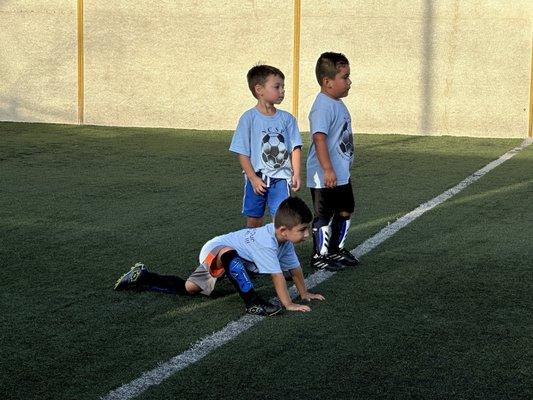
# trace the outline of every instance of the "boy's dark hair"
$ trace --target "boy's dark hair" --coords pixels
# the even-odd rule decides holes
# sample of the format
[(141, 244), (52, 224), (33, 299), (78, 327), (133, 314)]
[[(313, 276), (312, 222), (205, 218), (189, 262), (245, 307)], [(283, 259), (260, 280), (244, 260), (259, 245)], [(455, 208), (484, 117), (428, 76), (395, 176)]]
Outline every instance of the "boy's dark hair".
[(290, 229), (300, 224), (308, 224), (314, 219), (311, 211), (305, 202), (301, 199), (297, 197), (287, 197), (279, 206), (274, 218), (274, 226), (277, 228), (284, 226)]
[(255, 98), (257, 98), (255, 91), (255, 86), (258, 84), (263, 86), (266, 82), (267, 78), (271, 75), (278, 76), (285, 80), (285, 76), (280, 69), (267, 65), (256, 65), (249, 70), (247, 74), (247, 79), (249, 88)]
[(325, 52), (318, 58), (315, 70), (316, 77), (320, 86), (322, 86), (324, 77), (334, 79), (337, 72), (340, 67), (349, 65), (349, 61), (343, 54), (339, 53), (329, 52)]

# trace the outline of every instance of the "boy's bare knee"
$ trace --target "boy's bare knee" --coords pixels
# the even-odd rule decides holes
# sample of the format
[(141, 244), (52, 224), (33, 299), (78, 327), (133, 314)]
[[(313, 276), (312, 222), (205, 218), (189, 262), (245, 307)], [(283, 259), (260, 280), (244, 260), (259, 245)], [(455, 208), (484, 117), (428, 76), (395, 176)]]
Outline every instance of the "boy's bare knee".
[(263, 226), (264, 219), (261, 217), (258, 218), (254, 217), (247, 217), (247, 221), (246, 222), (247, 228), (257, 228)]
[(187, 293), (192, 295), (195, 294), (200, 293), (202, 290), (198, 285), (193, 282), (189, 280), (188, 279), (185, 283), (185, 289), (187, 292)]

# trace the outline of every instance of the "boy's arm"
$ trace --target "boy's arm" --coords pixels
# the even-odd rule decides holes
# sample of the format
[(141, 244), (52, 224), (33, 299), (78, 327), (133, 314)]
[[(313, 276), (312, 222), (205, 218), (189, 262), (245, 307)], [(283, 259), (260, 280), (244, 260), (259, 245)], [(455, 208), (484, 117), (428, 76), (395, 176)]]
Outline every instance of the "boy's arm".
[(241, 166), (243, 170), (252, 184), (253, 189), (256, 194), (261, 195), (265, 193), (266, 189), (266, 184), (262, 180), (262, 179), (257, 176), (254, 170), (249, 157), (242, 154), (238, 154), (238, 159)]
[(311, 311), (310, 307), (306, 305), (296, 304), (298, 303), (293, 303), (287, 289), (285, 277), (284, 277), (283, 273), (276, 273), (271, 275), (272, 279), (276, 292), (281, 303), (287, 310), (294, 311), (301, 311), (306, 312)]
[(308, 292), (306, 285), (304, 276), (301, 267), (299, 267), (290, 270), (293, 280), (302, 300), (311, 301), (312, 299), (321, 300), (325, 300), (324, 296), (320, 294), (316, 294), (314, 293)]
[(337, 186), (337, 177), (329, 156), (329, 151), (327, 145), (327, 135), (323, 133), (317, 132), (313, 134), (313, 140), (315, 147), (318, 160), (324, 172), (324, 182), (325, 186), (329, 188)]
[(301, 147), (299, 146), (294, 148), (291, 154), (291, 163), (293, 172), (292, 181), (292, 190), (296, 192), (300, 189), (301, 183)]

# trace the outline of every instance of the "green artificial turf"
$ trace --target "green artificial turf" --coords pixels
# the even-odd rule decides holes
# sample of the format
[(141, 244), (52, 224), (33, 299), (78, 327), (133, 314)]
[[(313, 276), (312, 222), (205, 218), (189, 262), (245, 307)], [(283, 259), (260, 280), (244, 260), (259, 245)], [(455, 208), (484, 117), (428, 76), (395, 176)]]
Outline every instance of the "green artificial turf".
[[(236, 158), (227, 151), (231, 132), (0, 123), (0, 222), (1, 304), (0, 391), (5, 399), (96, 399), (189, 348), (192, 344), (242, 316), (243, 306), (227, 282), (222, 282), (213, 298), (176, 297), (149, 293), (118, 293), (111, 291), (115, 279), (138, 260), (160, 272), (186, 276), (196, 267), (198, 250), (210, 237), (241, 228), (242, 177)], [(146, 399), (179, 399), (421, 398), (531, 398), (533, 331), (532, 312), (533, 151), (530, 147), (453, 198), (420, 218), (365, 256), (360, 267), (340, 273), (316, 288), (328, 298), (307, 314), (288, 313), (263, 321), (199, 362), (139, 396)], [(400, 216), (439, 194), (521, 142), (517, 140), (370, 135), (356, 134), (356, 162), (352, 171), (357, 207), (347, 245), (352, 248)], [(312, 249), (309, 242), (297, 248), (306, 274), (312, 273), (306, 263)], [(257, 281), (258, 291), (266, 297), (275, 294), (268, 278)], [(307, 188), (300, 195), (309, 202)], [(309, 142), (305, 133), (305, 153)]]

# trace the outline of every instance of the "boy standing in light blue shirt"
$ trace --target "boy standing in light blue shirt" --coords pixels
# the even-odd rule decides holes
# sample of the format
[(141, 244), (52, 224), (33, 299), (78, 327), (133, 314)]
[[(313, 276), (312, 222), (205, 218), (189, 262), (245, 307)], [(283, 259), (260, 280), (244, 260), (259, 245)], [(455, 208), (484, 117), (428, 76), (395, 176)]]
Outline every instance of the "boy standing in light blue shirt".
[(300, 187), (300, 163), (302, 142), (296, 119), (288, 112), (276, 109), (275, 105), (280, 104), (284, 98), (284, 75), (279, 69), (266, 65), (257, 65), (250, 69), (247, 75), (247, 79), (250, 91), (257, 100), (256, 106), (246, 111), (240, 118), (230, 146), (230, 151), (236, 153), (245, 176), (245, 182), (242, 213), (247, 217), (246, 223), (247, 227), (258, 227), (262, 225), (266, 206), (270, 208), (270, 215), (274, 216), (281, 201), (290, 196), (290, 190), (298, 191)]
[(354, 147), (350, 113), (341, 99), (347, 96), (351, 85), (349, 61), (343, 54), (328, 52), (322, 54), (317, 61), (315, 73), (321, 90), (317, 96), (309, 114), (310, 130), (312, 141), (307, 160), (307, 185), (310, 189), (315, 213), (313, 224), (314, 253), (310, 264), (317, 269), (340, 270), (347, 266), (356, 266), (359, 262), (344, 246), (350, 223), (350, 218), (355, 208), (355, 203), (350, 178), (350, 170), (354, 157)]

